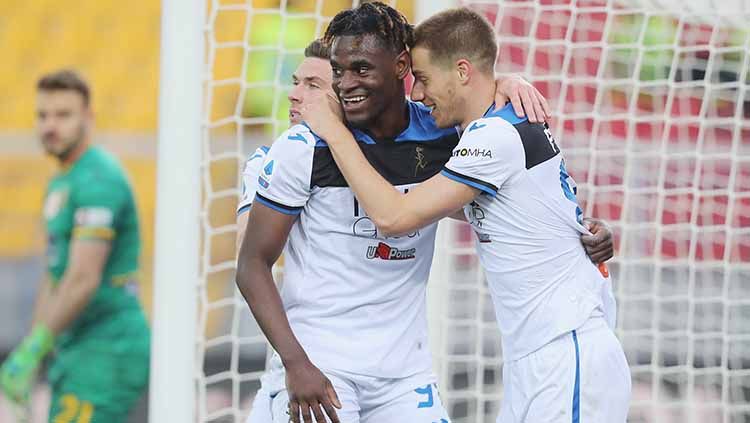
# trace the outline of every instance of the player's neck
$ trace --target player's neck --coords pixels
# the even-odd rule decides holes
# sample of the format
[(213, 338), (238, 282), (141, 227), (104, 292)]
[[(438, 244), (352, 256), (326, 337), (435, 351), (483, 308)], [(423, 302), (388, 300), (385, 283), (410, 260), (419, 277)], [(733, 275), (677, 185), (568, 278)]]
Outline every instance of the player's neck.
[(394, 139), (408, 127), (410, 119), (408, 106), (404, 95), (402, 102), (391, 107), (386, 108), (386, 111), (379, 116), (365, 129), (375, 140)]
[(86, 151), (90, 144), (88, 138), (84, 138), (64, 157), (60, 158), (60, 163), (62, 168), (66, 169), (70, 168), (74, 164), (75, 164)]
[(471, 122), (484, 116), (490, 106), (494, 101), (496, 86), (496, 81), (483, 78), (470, 86), (468, 91), (471, 95), (465, 97), (465, 113), (461, 123), (461, 129), (464, 130)]

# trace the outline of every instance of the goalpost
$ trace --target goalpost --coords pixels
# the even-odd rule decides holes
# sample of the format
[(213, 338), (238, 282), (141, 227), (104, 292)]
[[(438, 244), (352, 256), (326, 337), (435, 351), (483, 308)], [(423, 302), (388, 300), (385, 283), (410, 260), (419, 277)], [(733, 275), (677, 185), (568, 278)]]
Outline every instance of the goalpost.
[[(641, 423), (705, 422), (750, 423), (750, 30), (750, 7), (745, 0), (460, 0), (389, 1), (417, 21), (446, 7), (465, 5), (486, 14), (500, 37), (498, 74), (521, 73), (547, 96), (555, 114), (550, 123), (579, 189), (578, 197), (585, 214), (609, 220), (616, 233), (617, 254), (610, 267), (619, 304), (618, 333), (632, 368), (633, 392), (630, 421)], [(150, 422), (243, 422), (267, 358), (267, 345), (234, 285), (234, 209), (241, 165), (256, 146), (270, 143), (286, 126), (286, 91), (305, 44), (320, 34), (336, 11), (359, 3), (355, 0), (163, 0), (153, 351)], [(459, 223), (441, 222), (429, 290), (430, 338), (441, 395), (455, 423), (494, 423), (502, 393), (500, 336), (469, 230)]]

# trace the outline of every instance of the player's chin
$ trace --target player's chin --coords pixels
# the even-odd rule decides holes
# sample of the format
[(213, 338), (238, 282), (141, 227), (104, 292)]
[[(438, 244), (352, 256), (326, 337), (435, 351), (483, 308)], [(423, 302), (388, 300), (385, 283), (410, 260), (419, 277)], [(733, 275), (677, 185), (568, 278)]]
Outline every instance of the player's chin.
[(453, 120), (446, 116), (438, 112), (439, 113), (433, 113), (432, 115), (435, 121), (437, 127), (442, 128), (448, 128), (454, 126)]
[(362, 128), (372, 121), (372, 117), (370, 113), (367, 113), (359, 111), (348, 111), (344, 110), (344, 115), (345, 119), (350, 125), (355, 127)]
[(289, 115), (289, 120), (290, 126), (295, 126), (293, 125), (301, 124), (303, 121), (301, 114), (294, 112), (290, 112)]

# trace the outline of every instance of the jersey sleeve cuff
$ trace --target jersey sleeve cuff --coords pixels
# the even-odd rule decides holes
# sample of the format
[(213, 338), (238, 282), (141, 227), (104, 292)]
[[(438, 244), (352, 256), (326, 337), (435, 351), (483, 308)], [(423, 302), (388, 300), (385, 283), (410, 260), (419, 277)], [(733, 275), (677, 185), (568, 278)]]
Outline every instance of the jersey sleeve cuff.
[(293, 207), (295, 206), (289, 206), (267, 198), (259, 194), (256, 194), (255, 201), (260, 203), (264, 205), (281, 213), (289, 215), (297, 215), (302, 212), (303, 206)]
[(80, 227), (75, 227), (72, 234), (74, 239), (93, 239), (110, 241), (114, 238), (115, 232), (112, 228), (106, 227), (90, 227), (78, 226)]
[(252, 205), (252, 203), (248, 203), (246, 204), (240, 205), (237, 209), (236, 215), (238, 216), (244, 213), (249, 211)]
[(457, 182), (462, 183), (478, 190), (492, 197), (496, 196), (498, 190), (496, 186), (492, 184), (473, 177), (467, 176), (444, 167), (441, 172), (442, 175)]

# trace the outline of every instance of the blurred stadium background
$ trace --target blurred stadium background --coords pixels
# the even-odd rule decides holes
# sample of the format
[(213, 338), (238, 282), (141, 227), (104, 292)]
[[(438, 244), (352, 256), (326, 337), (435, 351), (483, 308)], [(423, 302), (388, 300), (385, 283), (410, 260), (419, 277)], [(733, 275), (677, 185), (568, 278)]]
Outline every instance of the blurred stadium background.
[[(734, 1), (735, 21), (709, 18), (712, 2), (588, 0), (463, 1), (487, 14), (502, 37), (498, 73), (523, 72), (550, 99), (555, 115), (551, 124), (563, 148), (587, 214), (610, 220), (617, 234), (617, 255), (612, 267), (621, 309), (619, 334), (626, 347), (635, 382), (633, 422), (654, 423), (698, 422), (750, 423), (750, 78), (748, 67), (750, 7), (745, 0)], [(28, 328), (31, 307), (42, 270), (43, 236), (40, 215), (44, 187), (56, 164), (44, 157), (33, 132), (35, 83), (40, 74), (62, 67), (79, 68), (92, 84), (97, 127), (95, 139), (120, 157), (133, 180), (143, 228), (141, 298), (148, 312), (152, 309), (153, 238), (160, 25), (159, 0), (105, 1), (79, 0), (74, 7), (47, 0), (0, 0), (0, 50), (3, 56), (0, 81), (0, 167), (0, 356), (7, 354)], [(204, 180), (202, 271), (200, 357), (203, 361), (199, 407), (203, 421), (234, 422), (245, 413), (265, 357), (265, 345), (233, 287), (234, 227), (238, 174), (244, 155), (286, 128), (285, 90), (305, 46), (337, 11), (352, 6), (352, 0), (217, 0), (207, 3), (210, 34), (206, 59), (210, 73)], [(434, 342), (443, 373), (443, 390), (458, 422), (489, 422), (497, 407), (501, 358), (491, 310), (465, 227), (450, 227), (444, 261), (436, 264), (446, 291), (440, 303), (446, 312)], [(414, 22), (420, 1), (400, 0), (394, 4)], [(0, 398), (0, 422), (12, 421)], [(132, 421), (146, 421), (143, 404)], [(45, 393), (41, 387), (38, 404), (43, 404)]]

